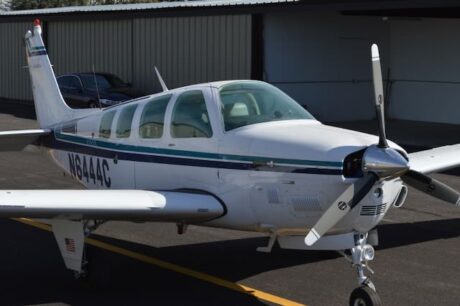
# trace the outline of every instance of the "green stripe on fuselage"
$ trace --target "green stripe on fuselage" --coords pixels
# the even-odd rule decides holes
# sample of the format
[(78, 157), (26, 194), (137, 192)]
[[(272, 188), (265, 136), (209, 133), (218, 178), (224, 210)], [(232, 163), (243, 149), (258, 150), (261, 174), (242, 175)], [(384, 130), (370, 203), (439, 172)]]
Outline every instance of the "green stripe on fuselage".
[(86, 145), (118, 151), (125, 151), (139, 153), (149, 153), (173, 156), (190, 157), (204, 159), (211, 159), (224, 161), (247, 162), (272, 162), (276, 164), (300, 165), (307, 166), (312, 166), (332, 168), (342, 168), (342, 162), (320, 161), (289, 159), (267, 157), (247, 156), (201, 152), (180, 150), (159, 148), (122, 144), (105, 141), (97, 140), (90, 138), (66, 134), (56, 133), (55, 135), (57, 139), (71, 142)]

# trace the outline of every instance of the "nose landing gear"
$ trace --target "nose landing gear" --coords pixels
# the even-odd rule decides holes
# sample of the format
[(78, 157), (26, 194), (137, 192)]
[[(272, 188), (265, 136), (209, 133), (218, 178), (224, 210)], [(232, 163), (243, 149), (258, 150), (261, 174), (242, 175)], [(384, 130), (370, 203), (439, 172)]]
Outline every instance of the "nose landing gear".
[(350, 306), (361, 306), (378, 305), (382, 305), (380, 298), (374, 289), (371, 288), (366, 285), (362, 285), (362, 286), (355, 289), (353, 291), (350, 296), (349, 303)]
[(360, 286), (353, 291), (350, 296), (349, 303), (350, 306), (381, 306), (382, 304), (380, 297), (377, 293), (374, 285), (368, 276), (364, 275), (366, 270), (373, 274), (374, 272), (368, 267), (368, 262), (374, 259), (374, 250), (372, 246), (367, 243), (368, 234), (357, 234), (355, 237), (355, 246), (350, 249), (352, 255), (349, 255), (343, 252), (340, 252), (345, 258), (351, 262), (353, 267), (357, 268), (358, 278), (358, 282)]

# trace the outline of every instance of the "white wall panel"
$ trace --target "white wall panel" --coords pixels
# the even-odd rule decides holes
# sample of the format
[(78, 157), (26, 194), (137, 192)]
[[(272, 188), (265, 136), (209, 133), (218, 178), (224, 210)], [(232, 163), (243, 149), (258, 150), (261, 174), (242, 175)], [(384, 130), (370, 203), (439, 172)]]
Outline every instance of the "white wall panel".
[(284, 90), (322, 121), (336, 121), (372, 119), (375, 114), (372, 97), (370, 47), (373, 42), (380, 44), (385, 73), (389, 58), (389, 51), (388, 24), (377, 17), (364, 17), (342, 16), (338, 14), (312, 14), (308, 13), (288, 14), (266, 14), (264, 29), (265, 52), (264, 67), (266, 80)]
[(460, 20), (448, 19), (398, 19), (390, 21), (391, 27), (391, 63), (393, 84), (390, 99), (390, 114), (392, 118), (423, 121), (460, 124), (460, 39)]

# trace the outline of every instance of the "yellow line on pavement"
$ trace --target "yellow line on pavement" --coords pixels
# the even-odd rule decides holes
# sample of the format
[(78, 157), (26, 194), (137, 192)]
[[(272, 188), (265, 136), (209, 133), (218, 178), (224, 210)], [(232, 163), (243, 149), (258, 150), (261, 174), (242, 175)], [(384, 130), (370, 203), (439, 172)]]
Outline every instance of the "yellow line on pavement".
[[(245, 294), (256, 297), (256, 298), (281, 305), (295, 306), (300, 305), (304, 305), (269, 293), (262, 291), (240, 284), (207, 274), (165, 261), (149, 256), (126, 249), (91, 238), (85, 238), (85, 242), (90, 245), (130, 258), (182, 274), (210, 283), (236, 291)], [(14, 220), (46, 231), (51, 231), (51, 226), (25, 218), (15, 218)]]

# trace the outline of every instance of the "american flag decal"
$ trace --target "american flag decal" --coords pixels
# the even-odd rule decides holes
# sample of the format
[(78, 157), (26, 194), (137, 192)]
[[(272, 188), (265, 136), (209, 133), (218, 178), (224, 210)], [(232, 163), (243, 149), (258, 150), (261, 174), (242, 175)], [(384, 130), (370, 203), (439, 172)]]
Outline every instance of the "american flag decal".
[(75, 253), (75, 240), (70, 238), (65, 238), (65, 243), (66, 251), (68, 252)]

